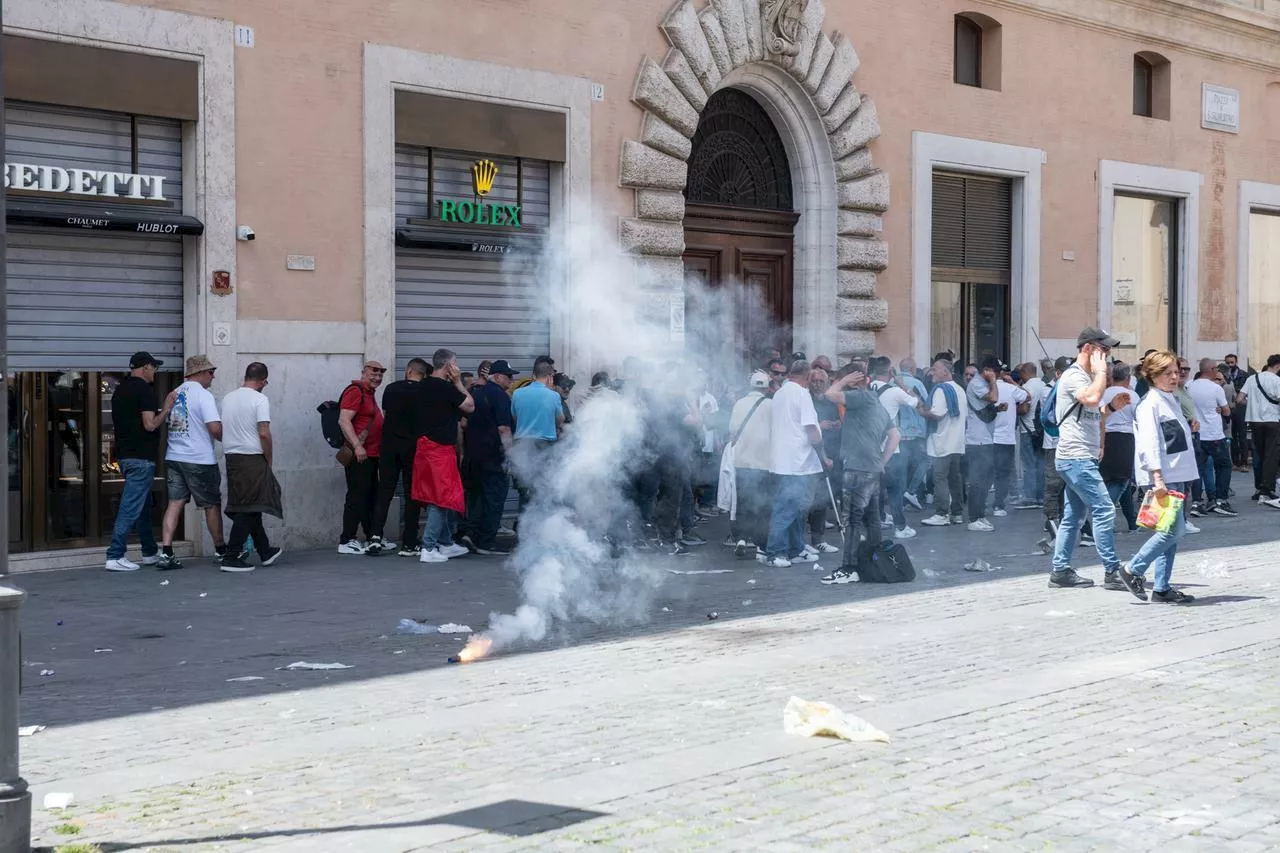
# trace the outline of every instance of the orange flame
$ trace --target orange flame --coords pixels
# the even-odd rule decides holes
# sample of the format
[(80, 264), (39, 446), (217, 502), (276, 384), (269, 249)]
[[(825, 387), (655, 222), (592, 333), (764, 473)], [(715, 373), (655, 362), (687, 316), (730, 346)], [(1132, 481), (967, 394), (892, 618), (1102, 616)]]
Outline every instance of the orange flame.
[(485, 635), (473, 635), (468, 641), (464, 649), (460, 651), (457, 657), (461, 663), (469, 663), (487, 656), (492, 647), (492, 640)]

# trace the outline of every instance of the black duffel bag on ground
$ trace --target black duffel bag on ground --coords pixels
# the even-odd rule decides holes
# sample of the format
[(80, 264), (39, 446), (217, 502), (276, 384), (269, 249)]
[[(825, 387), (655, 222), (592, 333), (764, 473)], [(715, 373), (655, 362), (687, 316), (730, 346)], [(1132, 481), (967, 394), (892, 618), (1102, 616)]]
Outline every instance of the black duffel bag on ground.
[(915, 581), (916, 573), (905, 547), (900, 543), (892, 541), (883, 541), (878, 546), (870, 547), (864, 542), (859, 553), (858, 573), (860, 581), (866, 583), (899, 583)]

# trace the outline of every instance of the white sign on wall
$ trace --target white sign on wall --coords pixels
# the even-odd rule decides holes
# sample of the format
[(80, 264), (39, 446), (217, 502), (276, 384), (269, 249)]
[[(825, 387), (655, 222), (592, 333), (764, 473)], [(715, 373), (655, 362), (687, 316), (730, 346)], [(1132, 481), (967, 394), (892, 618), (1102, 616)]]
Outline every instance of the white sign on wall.
[(1238, 133), (1240, 128), (1240, 91), (1210, 84), (1204, 83), (1202, 87), (1202, 128), (1234, 133)]
[(4, 188), (23, 191), (150, 200), (165, 201), (164, 186), (165, 178), (161, 176), (73, 168), (67, 169), (53, 166), (5, 163)]

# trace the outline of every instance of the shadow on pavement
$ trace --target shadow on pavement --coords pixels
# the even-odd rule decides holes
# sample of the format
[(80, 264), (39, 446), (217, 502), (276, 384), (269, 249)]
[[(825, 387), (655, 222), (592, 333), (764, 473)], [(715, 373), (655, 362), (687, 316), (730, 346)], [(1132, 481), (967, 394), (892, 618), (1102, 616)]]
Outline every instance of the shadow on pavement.
[[(245, 575), (224, 574), (198, 559), (179, 572), (114, 574), (95, 569), (27, 574), (5, 580), (30, 592), (23, 618), (22, 724), (66, 725), (215, 702), (264, 696), (443, 667), (465, 640), (466, 635), (399, 635), (395, 627), (405, 616), (438, 625), (451, 622), (484, 629), (492, 612), (512, 612), (518, 604), (518, 583), (499, 558), (472, 556), (430, 566), (392, 555), (375, 558), (320, 552), (287, 553), (278, 566)], [(855, 584), (827, 587), (817, 582), (838, 560), (780, 570), (734, 559), (730, 550), (711, 543), (689, 557), (655, 557), (665, 570), (725, 569), (723, 574), (666, 575), (645, 626), (563, 625), (544, 643), (504, 652), (509, 655), (676, 632), (707, 624), (710, 611), (722, 622), (859, 602), (886, 602), (924, 590), (965, 587), (993, 580), (1046, 575), (1051, 558), (1034, 552), (1043, 518), (1037, 509), (995, 519), (996, 533), (971, 533), (962, 527), (924, 528), (907, 545), (919, 575), (915, 583), (886, 586)], [(1182, 541), (1173, 581), (1212, 579), (1240, 567), (1203, 554), (1208, 549), (1274, 542), (1275, 525), (1269, 509), (1247, 505), (1239, 517), (1202, 519), (1203, 533)], [(351, 669), (323, 672), (280, 671), (295, 661), (347, 664)], [(1120, 559), (1127, 559), (1142, 545), (1145, 535), (1121, 533), (1116, 536)], [(1080, 547), (1075, 566), (1100, 581), (1096, 551)], [(728, 533), (726, 519), (708, 521), (702, 534), (716, 544)], [(1196, 605), (1235, 603), (1251, 596), (1201, 596)], [(963, 566), (980, 558), (991, 565), (992, 572), (968, 572)], [(778, 628), (764, 624), (747, 629), (765, 639)], [(839, 544), (838, 530), (827, 538)]]

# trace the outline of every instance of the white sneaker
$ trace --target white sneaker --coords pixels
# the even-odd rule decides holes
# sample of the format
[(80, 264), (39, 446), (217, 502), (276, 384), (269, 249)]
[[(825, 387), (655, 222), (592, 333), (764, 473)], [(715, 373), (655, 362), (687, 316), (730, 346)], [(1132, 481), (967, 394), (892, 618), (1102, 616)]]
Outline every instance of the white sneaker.
[(841, 549), (838, 547), (826, 542), (821, 542), (817, 547), (817, 551), (824, 554), (829, 554), (840, 553)]
[(443, 563), (448, 561), (449, 557), (442, 553), (438, 547), (431, 549), (422, 549), (419, 558), (420, 562), (425, 563)]
[(908, 526), (896, 531), (895, 530), (894, 538), (900, 540), (906, 540), (914, 538), (917, 536), (917, 531)]
[(337, 553), (347, 555), (362, 555), (366, 553), (366, 547), (357, 540), (353, 539), (342, 543), (337, 547)]
[(802, 553), (807, 554), (816, 555), (820, 553), (819, 549), (812, 545), (806, 544), (803, 549)]
[(993, 525), (985, 519), (978, 519), (968, 525), (968, 530), (972, 532), (993, 532), (995, 529)]
[(117, 559), (108, 559), (105, 563), (105, 570), (113, 572), (131, 572), (139, 570), (139, 565), (122, 556)]
[(891, 514), (886, 514), (882, 520), (881, 525), (883, 528), (887, 528), (892, 527), (894, 523)]
[(1200, 528), (1196, 526), (1189, 521), (1187, 521), (1185, 525), (1185, 532), (1188, 534), (1198, 534), (1202, 532)]
[(779, 556), (767, 561), (765, 565), (775, 568), (788, 568), (792, 566), (792, 562), (784, 557)]
[(1260, 501), (1260, 504), (1265, 505), (1272, 508), (1280, 509), (1280, 498), (1273, 499), (1269, 499)]
[(455, 542), (454, 544), (439, 549), (442, 554), (447, 558), (454, 558), (469, 555), (470, 551), (467, 547)]
[(843, 569), (838, 569), (820, 579), (820, 583), (827, 585), (840, 585), (859, 582), (859, 576), (856, 571), (852, 571)]
[(921, 521), (922, 525), (936, 527), (947, 526), (951, 523), (949, 517), (945, 515), (935, 513), (934, 515), (924, 519)]
[(993, 517), (1007, 517), (1008, 513), (1006, 509), (1000, 508), (993, 510)]
[(906, 491), (903, 496), (905, 501), (919, 511), (923, 509), (921, 502), (915, 494)]
[(817, 553), (810, 553), (806, 551), (795, 557), (790, 558), (789, 564), (812, 563), (817, 563), (819, 559)]
[(498, 535), (509, 536), (515, 536), (515, 531), (511, 528), (504, 525), (501, 525), (498, 530)]
[(160, 555), (159, 553), (148, 556), (144, 555), (141, 560), (142, 565), (152, 566), (157, 565), (160, 561)]

